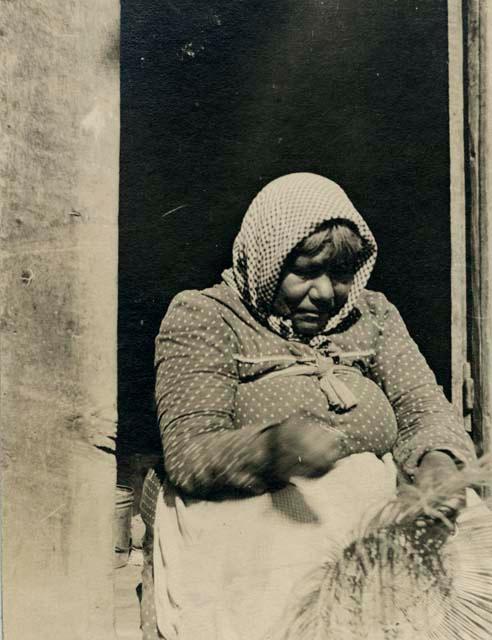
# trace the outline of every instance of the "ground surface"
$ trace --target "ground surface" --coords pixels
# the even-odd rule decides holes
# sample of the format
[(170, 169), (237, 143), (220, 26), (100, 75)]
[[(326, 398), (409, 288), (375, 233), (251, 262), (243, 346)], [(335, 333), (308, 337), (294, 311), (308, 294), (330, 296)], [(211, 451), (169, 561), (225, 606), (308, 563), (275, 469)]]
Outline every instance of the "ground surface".
[(141, 566), (135, 566), (128, 563), (125, 567), (119, 568), (114, 571), (115, 605), (115, 627), (118, 640), (141, 640), (139, 612), (139, 602), (136, 589), (141, 579)]

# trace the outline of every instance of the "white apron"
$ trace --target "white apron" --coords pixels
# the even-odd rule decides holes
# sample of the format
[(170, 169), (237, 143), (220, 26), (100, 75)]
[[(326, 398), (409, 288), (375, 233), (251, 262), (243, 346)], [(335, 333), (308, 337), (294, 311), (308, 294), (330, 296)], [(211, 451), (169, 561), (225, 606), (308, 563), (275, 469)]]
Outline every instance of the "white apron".
[(381, 460), (371, 453), (353, 454), (338, 462), (330, 472), (318, 479), (293, 478), (291, 485), (277, 492), (235, 500), (215, 501), (191, 500), (170, 489), (160, 492), (157, 504), (154, 535), (154, 572), (157, 625), (161, 636), (167, 640), (271, 640), (298, 582), (325, 561), (330, 559), (355, 537), (360, 529), (376, 511), (396, 495), (396, 470), (390, 453)]

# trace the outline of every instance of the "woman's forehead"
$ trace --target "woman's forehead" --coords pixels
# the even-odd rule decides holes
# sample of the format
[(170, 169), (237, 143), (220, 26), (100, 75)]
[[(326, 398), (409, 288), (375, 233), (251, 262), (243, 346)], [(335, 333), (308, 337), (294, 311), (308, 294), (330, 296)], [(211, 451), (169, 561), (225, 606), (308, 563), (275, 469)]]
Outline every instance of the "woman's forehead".
[(321, 266), (331, 261), (333, 254), (333, 245), (329, 244), (325, 244), (324, 246), (320, 247), (319, 251), (315, 254), (299, 251), (293, 258), (293, 263), (297, 265), (306, 265)]

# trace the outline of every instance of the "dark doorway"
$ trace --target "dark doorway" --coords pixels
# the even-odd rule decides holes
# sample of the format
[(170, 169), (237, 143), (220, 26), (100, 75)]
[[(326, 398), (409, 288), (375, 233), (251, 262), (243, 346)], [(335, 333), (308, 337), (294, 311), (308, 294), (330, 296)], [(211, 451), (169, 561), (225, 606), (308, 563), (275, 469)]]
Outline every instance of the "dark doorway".
[(170, 299), (182, 289), (206, 287), (219, 279), (221, 270), (228, 265), (232, 242), (250, 199), (270, 179), (292, 171), (314, 171), (325, 175), (342, 184), (373, 230), (380, 247), (380, 257), (370, 287), (381, 290), (395, 303), (448, 395), (450, 388), (450, 285), (447, 23), (447, 3), (443, 0), (324, 0), (262, 2), (241, 0), (184, 1), (138, 0), (122, 2), (122, 77), (119, 346), (119, 455), (160, 450), (153, 415), (153, 340)]

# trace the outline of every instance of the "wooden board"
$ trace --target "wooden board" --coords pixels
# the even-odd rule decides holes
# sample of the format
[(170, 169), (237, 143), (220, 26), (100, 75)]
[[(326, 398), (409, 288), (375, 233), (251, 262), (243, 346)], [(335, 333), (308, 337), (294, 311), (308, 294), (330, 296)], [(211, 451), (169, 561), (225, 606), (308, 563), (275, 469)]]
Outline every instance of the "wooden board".
[(492, 164), (490, 157), (492, 146), (492, 102), (490, 98), (492, 87), (492, 11), (488, 3), (470, 0), (468, 4), (468, 58), (467, 62), (468, 94), (469, 159), (470, 165), (470, 235), (471, 297), (472, 305), (471, 322), (472, 370), (476, 383), (476, 393), (474, 413), (474, 433), (480, 449), (485, 452), (491, 452), (492, 436), (492, 260), (491, 250), (492, 216)]

